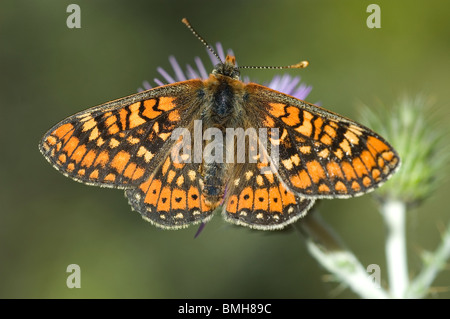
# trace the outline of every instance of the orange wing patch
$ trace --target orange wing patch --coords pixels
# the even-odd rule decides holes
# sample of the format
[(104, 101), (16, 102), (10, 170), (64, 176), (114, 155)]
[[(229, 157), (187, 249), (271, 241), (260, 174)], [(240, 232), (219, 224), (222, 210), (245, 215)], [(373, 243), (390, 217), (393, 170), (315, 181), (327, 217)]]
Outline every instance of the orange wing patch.
[(191, 224), (209, 220), (211, 217), (212, 210), (201, 193), (201, 175), (188, 173), (198, 171), (198, 164), (180, 164), (174, 165), (169, 156), (159, 168), (146, 180), (136, 188), (127, 190), (126, 195), (133, 208), (141, 214), (143, 218), (160, 227), (168, 229), (176, 229), (186, 227)]
[(314, 199), (308, 199), (300, 197), (289, 191), (278, 181), (278, 177), (273, 174), (260, 174), (257, 163), (252, 165), (247, 165), (247, 169), (243, 175), (245, 178), (237, 178), (230, 182), (226, 191), (225, 204), (223, 208), (223, 212), (224, 218), (228, 221), (236, 224), (248, 226), (252, 228), (265, 230), (282, 228), (304, 215), (314, 202)]

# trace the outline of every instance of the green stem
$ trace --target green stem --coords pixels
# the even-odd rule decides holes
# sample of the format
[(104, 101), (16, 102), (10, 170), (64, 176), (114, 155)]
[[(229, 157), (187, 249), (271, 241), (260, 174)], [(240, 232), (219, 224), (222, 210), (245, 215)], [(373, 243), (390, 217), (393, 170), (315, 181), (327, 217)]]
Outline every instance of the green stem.
[(386, 258), (388, 270), (388, 274), (391, 294), (395, 298), (404, 298), (409, 283), (407, 261), (406, 243), (405, 220), (406, 206), (402, 201), (394, 200), (386, 200), (381, 207), (381, 212), (387, 227), (386, 250)]
[(323, 220), (317, 211), (309, 213), (296, 224), (296, 228), (307, 240), (307, 247), (314, 258), (324, 267), (338, 278), (342, 282), (347, 285), (357, 294), (363, 298), (376, 299), (384, 299), (389, 298), (388, 293), (375, 282), (354, 255), (349, 250), (345, 248), (341, 240), (337, 235)]

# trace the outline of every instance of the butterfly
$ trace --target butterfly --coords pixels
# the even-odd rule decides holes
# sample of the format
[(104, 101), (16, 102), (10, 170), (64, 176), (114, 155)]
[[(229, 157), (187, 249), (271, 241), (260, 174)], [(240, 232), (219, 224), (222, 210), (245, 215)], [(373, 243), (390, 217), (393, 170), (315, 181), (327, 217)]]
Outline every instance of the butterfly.
[[(346, 198), (362, 195), (382, 185), (399, 167), (400, 159), (396, 151), (380, 136), (368, 128), (349, 119), (320, 107), (255, 83), (245, 83), (240, 80), (240, 70), (234, 56), (228, 55), (224, 61), (220, 61), (206, 80), (194, 79), (168, 84), (96, 106), (68, 117), (51, 128), (42, 138), (39, 148), (44, 157), (61, 173), (77, 181), (90, 185), (123, 189), (132, 209), (140, 213), (144, 219), (161, 228), (177, 229), (208, 221), (216, 208), (221, 208), (224, 219), (235, 224), (263, 230), (281, 229), (305, 215), (318, 198)], [(226, 135), (230, 130), (235, 134), (217, 144), (218, 134)], [(209, 46), (184, 18), (187, 27), (211, 50)], [(307, 66), (306, 61), (289, 67), (300, 68)], [(258, 136), (251, 132), (266, 132)], [(191, 138), (200, 135), (200, 141)], [(181, 147), (185, 152), (179, 155)], [(237, 160), (239, 150), (242, 156)]]

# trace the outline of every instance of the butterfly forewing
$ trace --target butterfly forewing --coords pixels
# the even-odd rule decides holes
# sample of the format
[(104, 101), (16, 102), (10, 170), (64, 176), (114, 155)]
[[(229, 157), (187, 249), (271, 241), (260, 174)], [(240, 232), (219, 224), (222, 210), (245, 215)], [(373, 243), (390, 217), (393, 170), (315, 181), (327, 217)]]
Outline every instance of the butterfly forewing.
[(176, 127), (183, 126), (184, 119), (192, 115), (193, 110), (188, 107), (193, 96), (187, 92), (194, 92), (200, 81), (192, 80), (154, 89), (101, 105), (76, 114), (59, 123), (45, 134), (40, 144), (40, 151), (53, 166), (64, 174), (78, 181), (89, 184), (121, 188), (126, 188), (137, 185), (148, 177), (152, 171), (157, 168), (170, 150), (174, 141), (170, 139), (171, 133)]
[(248, 84), (247, 89), (251, 94), (252, 99), (248, 102), (248, 107), (256, 106), (262, 111), (259, 120), (267, 127), (278, 127), (280, 131), (276, 142), (279, 146), (279, 162), (277, 173), (289, 189), (300, 195), (316, 198), (334, 198), (356, 196), (369, 192), (384, 183), (396, 170), (399, 164), (399, 158), (395, 151), (385, 140), (369, 129), (357, 123), (316, 106), (256, 84)]

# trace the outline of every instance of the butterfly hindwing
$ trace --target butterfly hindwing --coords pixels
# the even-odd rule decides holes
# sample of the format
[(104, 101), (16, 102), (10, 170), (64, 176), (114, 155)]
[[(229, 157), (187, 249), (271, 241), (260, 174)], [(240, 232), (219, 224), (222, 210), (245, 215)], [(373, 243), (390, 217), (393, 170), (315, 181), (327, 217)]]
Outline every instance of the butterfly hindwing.
[(256, 164), (243, 164), (240, 168), (236, 170), (233, 178), (229, 183), (227, 187), (223, 208), (223, 215), (226, 220), (234, 224), (243, 225), (253, 228), (267, 230), (280, 229), (293, 222), (304, 215), (314, 203), (314, 199), (309, 199), (302, 197), (296, 195), (287, 189), (275, 174), (269, 171), (261, 173), (261, 169), (266, 165)]
[(142, 217), (157, 226), (167, 229), (177, 229), (201, 222), (205, 222), (211, 218), (212, 210), (205, 202), (205, 198), (202, 194), (203, 183), (200, 171), (200, 164), (190, 163), (177, 163), (173, 161), (170, 155), (163, 162), (163, 164), (146, 180), (135, 189), (127, 189), (125, 193), (131, 206), (142, 215)]
[(247, 89), (251, 94), (252, 99), (248, 106), (256, 105), (263, 113), (259, 119), (265, 127), (279, 127), (278, 137), (270, 139), (271, 143), (279, 144), (279, 163), (277, 172), (280, 177), (292, 191), (307, 197), (324, 198), (334, 198), (356, 196), (369, 192), (382, 184), (395, 172), (399, 165), (400, 161), (395, 151), (385, 140), (369, 129), (359, 124), (316, 106), (256, 84), (248, 84)]

